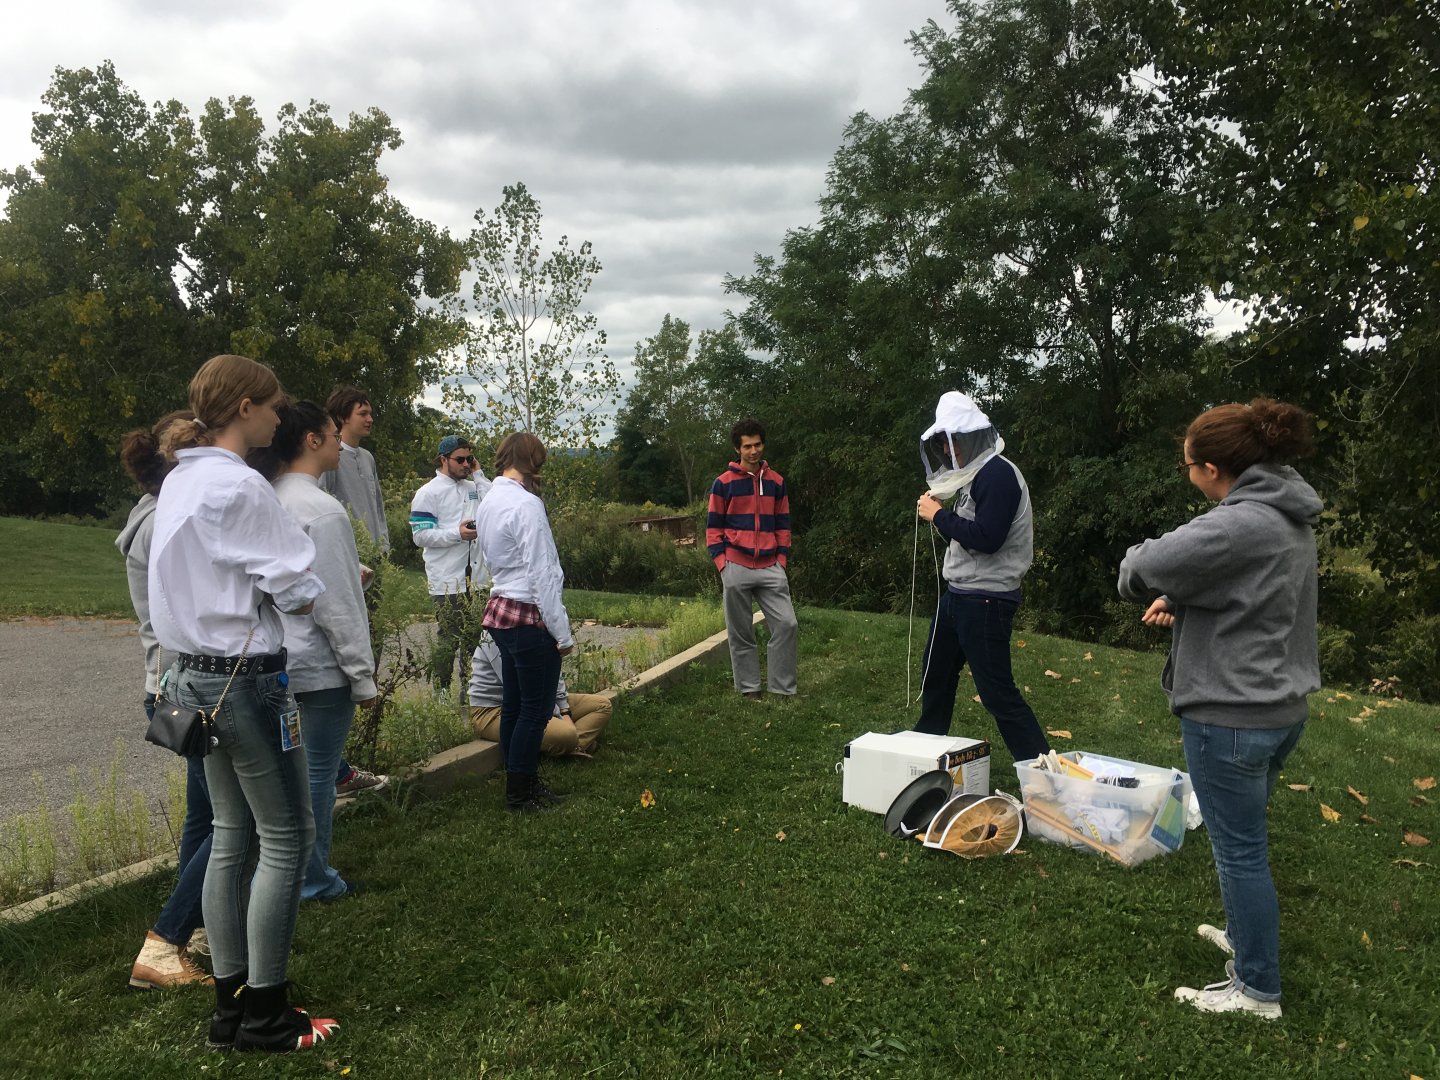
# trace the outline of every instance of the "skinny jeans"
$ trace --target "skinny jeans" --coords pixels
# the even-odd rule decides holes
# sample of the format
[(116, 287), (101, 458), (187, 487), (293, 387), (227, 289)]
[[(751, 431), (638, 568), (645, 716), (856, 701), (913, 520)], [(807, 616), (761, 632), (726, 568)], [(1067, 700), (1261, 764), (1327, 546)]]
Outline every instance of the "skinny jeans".
[(555, 703), (562, 662), (555, 639), (544, 626), (523, 625), (511, 628), (489, 628), (489, 633), (499, 649), (501, 658), (502, 698), (500, 721), (500, 746), (508, 773), (537, 776), (542, 743)]
[(332, 841), (337, 769), (352, 725), (355, 709), (349, 686), (295, 693), (295, 697), (300, 707), (311, 804), (315, 827), (315, 837), (307, 867), (302, 894), (302, 900), (338, 898), (346, 893), (347, 885), (339, 872), (329, 865)]
[(216, 722), (217, 745), (203, 761), (214, 813), (214, 836), (203, 892), (204, 917), (216, 978), (243, 976), (252, 987), (271, 987), (284, 983), (305, 872), (315, 833), (304, 745), (286, 751), (281, 744), (282, 716), (297, 709), (284, 672), (238, 675), (225, 693), (228, 676), (179, 669), (178, 663), (170, 672), (178, 703), (188, 707), (210, 707), (225, 694)]
[[(155, 933), (172, 945), (185, 946), (195, 930), (203, 925), (202, 895), (213, 835), (213, 813), (206, 783), (203, 758), (186, 758), (186, 812), (182, 827), (178, 855), (178, 875), (176, 884), (152, 928)], [(148, 720), (154, 718), (156, 696), (147, 694), (144, 705)]]
[(1225, 728), (1180, 717), (1186, 761), (1213, 852), (1226, 919), (1226, 933), (1234, 950), (1235, 985), (1246, 995), (1260, 1001), (1278, 1001), (1281, 993), (1279, 958), (1279, 903), (1269, 864), (1266, 808), (1284, 763), (1302, 735), (1305, 723), (1277, 729)]

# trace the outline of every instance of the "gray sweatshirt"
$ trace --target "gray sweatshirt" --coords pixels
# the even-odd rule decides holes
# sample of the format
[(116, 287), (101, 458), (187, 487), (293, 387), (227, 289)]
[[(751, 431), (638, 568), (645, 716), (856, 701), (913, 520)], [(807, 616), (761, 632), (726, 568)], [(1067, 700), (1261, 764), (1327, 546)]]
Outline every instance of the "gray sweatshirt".
[(1118, 587), (1123, 598), (1144, 603), (1164, 595), (1174, 616), (1172, 649), (1161, 679), (1173, 713), (1197, 722), (1232, 728), (1275, 729), (1305, 721), (1308, 695), (1320, 687), (1317, 647), (1317, 561), (1313, 529), (1323, 505), (1313, 488), (1290, 467), (1261, 464), (1245, 470), (1222, 501), (1206, 513), (1164, 535), (1131, 547), (1121, 564)]
[(355, 702), (376, 696), (374, 662), (353, 530), (348, 514), (337, 500), (320, 490), (316, 478), (304, 473), (285, 473), (273, 483), (278, 500), (311, 539), (315, 547), (314, 572), (326, 586), (308, 617), (282, 613), (290, 688), (297, 693), (348, 686)]
[(390, 551), (390, 543), (377, 467), (373, 455), (366, 449), (343, 444), (338, 469), (321, 474), (319, 486), (322, 490), (338, 499), (364, 526), (383, 551)]
[(149, 550), (154, 528), (154, 515), (157, 504), (155, 496), (146, 493), (138, 502), (130, 513), (126, 524), (117, 537), (116, 546), (125, 557), (128, 583), (132, 604), (139, 621), (139, 633), (145, 656), (145, 689), (147, 694), (158, 694), (157, 658), (159, 654), (159, 645), (153, 630), (150, 617), (148, 585)]

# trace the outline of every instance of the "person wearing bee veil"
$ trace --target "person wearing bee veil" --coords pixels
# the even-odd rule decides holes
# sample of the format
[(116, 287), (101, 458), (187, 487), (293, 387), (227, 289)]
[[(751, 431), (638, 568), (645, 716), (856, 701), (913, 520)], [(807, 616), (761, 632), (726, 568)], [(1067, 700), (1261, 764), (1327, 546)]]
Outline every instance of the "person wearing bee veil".
[(916, 512), (948, 542), (942, 567), (943, 586), (924, 655), (920, 715), (915, 731), (941, 735), (949, 733), (961, 670), (968, 662), (982, 705), (994, 718), (1001, 736), (1016, 762), (1034, 758), (1050, 750), (1044, 732), (1013, 679), (1010, 646), (1013, 622), (1022, 598), (1022, 581), (1033, 560), (1033, 522), (1030, 495), (1022, 472), (1002, 454), (1006, 445), (984, 412), (965, 394), (953, 390), (943, 394), (936, 407), (934, 423), (921, 435), (921, 454), (928, 489), (918, 499)]

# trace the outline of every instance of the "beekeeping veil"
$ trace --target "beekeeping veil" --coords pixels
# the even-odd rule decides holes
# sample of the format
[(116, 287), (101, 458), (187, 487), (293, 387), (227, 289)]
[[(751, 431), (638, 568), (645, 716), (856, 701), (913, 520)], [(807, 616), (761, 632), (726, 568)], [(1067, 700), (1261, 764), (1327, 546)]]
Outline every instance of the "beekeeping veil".
[(935, 421), (921, 436), (921, 457), (926, 477), (928, 491), (938, 499), (948, 499), (970, 482), (991, 457), (1002, 452), (1005, 445), (986, 415), (970, 397), (957, 391), (943, 393), (936, 406)]

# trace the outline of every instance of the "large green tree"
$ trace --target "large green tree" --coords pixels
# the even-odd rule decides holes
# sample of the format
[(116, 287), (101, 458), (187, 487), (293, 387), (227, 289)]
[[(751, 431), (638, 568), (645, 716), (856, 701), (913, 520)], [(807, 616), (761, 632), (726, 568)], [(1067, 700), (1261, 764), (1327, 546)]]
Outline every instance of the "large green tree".
[(902, 112), (886, 120), (857, 116), (832, 164), (817, 226), (787, 234), (781, 260), (758, 259), (755, 273), (729, 285), (750, 302), (737, 321), (755, 345), (773, 352), (774, 408), (794, 430), (794, 501), (814, 502), (795, 563), (802, 575), (807, 552), (820, 560), (835, 596), (891, 604), (908, 594), (917, 440), (940, 391), (967, 389), (985, 401), (1038, 495), (1041, 573), (1033, 579), (1045, 605), (1068, 619), (1094, 620), (1113, 593), (1113, 566), (1125, 543), (1181, 511), (1185, 497), (1169, 471), (1173, 431), (1206, 387), (1190, 363), (1203, 339), (1199, 270), (1174, 250), (1172, 233), (1190, 203), (1182, 143), (1148, 86), (1131, 77), (1135, 40), (1120, 28), (1106, 28), (1100, 4), (1059, 0), (999, 0), (985, 6), (952, 2), (953, 27), (929, 24), (911, 39), (926, 75)]
[(47, 507), (84, 513), (92, 509), (119, 476), (114, 463), (120, 432), (177, 405), (194, 365), (199, 336), (176, 272), (199, 217), (194, 194), (200, 153), (193, 125), (182, 107), (173, 101), (151, 108), (122, 84), (108, 62), (95, 70), (59, 70), (34, 117), (32, 132), (38, 155), (32, 166), (0, 173), (0, 185), (8, 194), (0, 230), (0, 404), (9, 430), (0, 453), (0, 506), (20, 514)]
[(183, 403), (187, 379), (206, 355), (240, 351), (272, 365), (292, 394), (323, 400), (335, 383), (355, 383), (370, 392), (382, 422), (377, 432), (380, 454), (398, 464), (413, 428), (419, 392), (440, 375), (440, 359), (462, 336), (454, 301), (464, 260), (461, 244), (412, 214), (392, 196), (378, 164), (384, 152), (399, 146), (399, 133), (377, 109), (337, 124), (323, 105), (285, 106), (271, 135), (246, 98), (209, 102), (198, 125), (177, 102), (147, 107), (107, 63), (95, 70), (59, 70), (34, 122), (37, 162), (0, 176), (9, 193), (0, 232), (0, 402), (15, 421), (15, 438), (0, 453), (0, 506), (11, 512), (115, 506), (130, 494), (115, 461), (119, 435)]
[(1252, 326), (1229, 360), (1227, 378), (1244, 384), (1248, 367), (1290, 357), (1312, 374), (1310, 405), (1319, 411), (1330, 444), (1324, 470), (1337, 532), (1431, 609), (1440, 601), (1440, 536), (1432, 506), (1440, 481), (1433, 445), (1440, 422), (1440, 262), (1435, 251), (1440, 238), (1440, 105), (1440, 27), (1432, 6), (1412, 0), (1324, 0), (1236, 2), (1232, 0), (1134, 0), (1129, 6), (1144, 47), (1137, 59), (1155, 68), (1169, 106), (1185, 133), (1203, 216), (1179, 238), (1203, 262), (1210, 287), (1250, 308)]
[(677, 505), (690, 505), (705, 489), (704, 481), (718, 468), (727, 448), (726, 431), (733, 420), (731, 398), (725, 387), (730, 367), (748, 365), (734, 326), (700, 332), (697, 349), (688, 323), (666, 314), (656, 335), (636, 345), (634, 382), (616, 421), (617, 463), (622, 499)]

